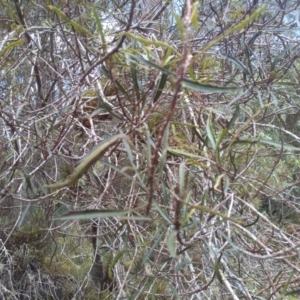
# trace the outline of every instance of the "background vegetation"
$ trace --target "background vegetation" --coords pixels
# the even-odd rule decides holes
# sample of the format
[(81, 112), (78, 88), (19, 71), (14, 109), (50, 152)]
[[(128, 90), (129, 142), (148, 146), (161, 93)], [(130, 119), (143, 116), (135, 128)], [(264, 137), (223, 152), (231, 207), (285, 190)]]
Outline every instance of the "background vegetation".
[(0, 297), (4, 299), (299, 299), (300, 290), (299, 237), (300, 162), (299, 158), (300, 80), (299, 38), (300, 16), (300, 1), (286, 0), (253, 1), (129, 0), (0, 0), (0, 75)]

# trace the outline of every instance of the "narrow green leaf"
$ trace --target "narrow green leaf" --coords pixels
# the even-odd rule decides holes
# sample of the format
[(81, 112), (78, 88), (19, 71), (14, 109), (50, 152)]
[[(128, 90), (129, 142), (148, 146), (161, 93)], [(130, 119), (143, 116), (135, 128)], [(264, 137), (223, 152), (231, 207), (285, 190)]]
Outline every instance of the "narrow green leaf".
[(72, 211), (58, 218), (58, 219), (65, 220), (85, 219), (100, 218), (122, 217), (141, 209), (141, 207), (137, 208), (128, 210), (94, 210), (76, 211)]
[(284, 295), (286, 296), (290, 296), (288, 300), (299, 300), (299, 298), (297, 297), (291, 297), (295, 295), (300, 296), (300, 289), (297, 290), (294, 290), (289, 292)]
[(199, 1), (196, 1), (192, 3), (192, 8), (191, 19), (191, 23), (196, 31), (199, 29), (198, 18), (199, 16), (198, 11), (198, 7)]
[(153, 244), (149, 250), (144, 257), (142, 263), (143, 266), (145, 263), (149, 258), (152, 254), (153, 252), (156, 248), (159, 243), (160, 243), (166, 232), (166, 228), (162, 227), (159, 227), (154, 237), (153, 238), (154, 243)]
[(182, 196), (185, 189), (185, 179), (186, 177), (185, 170), (186, 172), (185, 168), (185, 164), (184, 163), (180, 163), (179, 168), (179, 185), (180, 197)]
[(274, 103), (277, 108), (278, 106), (278, 104), (279, 102), (276, 96), (271, 90), (269, 87), (267, 88), (270, 95), (271, 95), (271, 99), (272, 98)]
[(214, 268), (216, 276), (220, 283), (223, 284), (223, 281), (222, 276), (219, 269), (219, 262), (220, 261), (216, 260)]
[(213, 93), (219, 93), (234, 92), (239, 90), (243, 88), (241, 87), (224, 87), (215, 85), (205, 84), (200, 83), (196, 81), (194, 81), (187, 79), (183, 79), (182, 82), (182, 86), (189, 89), (200, 92)]
[(94, 37), (94, 36), (90, 31), (83, 27), (79, 24), (73, 20), (69, 19), (64, 13), (57, 8), (51, 5), (48, 5), (48, 7), (49, 9), (54, 11), (58, 16), (69, 24), (78, 32), (82, 34), (86, 34), (90, 36), (90, 37)]
[(206, 129), (207, 135), (212, 145), (212, 147), (215, 151), (216, 149), (216, 141), (215, 136), (212, 129), (211, 122), (211, 111), (206, 124)]
[(141, 43), (149, 46), (152, 45), (163, 48), (164, 49), (169, 49), (173, 52), (179, 57), (181, 57), (181, 53), (178, 51), (173, 47), (169, 44), (164, 42), (158, 41), (149, 40), (135, 35), (130, 32), (126, 32), (125, 34), (129, 37), (135, 40), (140, 42)]
[(280, 53), (276, 56), (271, 64), (271, 72), (275, 70), (276, 65), (281, 58), (290, 50), (295, 47), (293, 44), (289, 47), (286, 47), (284, 50), (280, 51)]
[(167, 48), (164, 55), (162, 62), (162, 66), (167, 66), (174, 57), (174, 55), (171, 55), (172, 52), (170, 48)]
[[(97, 91), (96, 90), (97, 95), (97, 99), (104, 110), (118, 119), (121, 120), (123, 119), (123, 116), (111, 109), (111, 108), (102, 98), (99, 92)], [(91, 115), (91, 117), (92, 117), (98, 114), (96, 113), (99, 112), (99, 109), (103, 109), (100, 107), (98, 108), (96, 108)]]
[[(282, 298), (283, 300), (284, 298), (284, 297), (286, 294), (287, 288), (290, 286), (291, 282), (292, 279), (295, 274), (295, 273), (294, 269), (292, 272), (291, 270), (291, 273), (283, 289), (281, 294)], [(291, 295), (290, 292), (289, 295)]]
[(176, 288), (174, 287), (170, 281), (168, 281), (168, 286), (169, 284), (170, 289), (174, 296), (175, 296), (176, 300), (180, 300), (182, 299), (179, 295)]
[(125, 138), (123, 141), (128, 157), (129, 160), (134, 171), (138, 170), (137, 169), (136, 164), (135, 166), (133, 154), (131, 148), (131, 147), (127, 141), (126, 140)]
[(129, 213), (128, 211), (120, 210), (86, 210), (84, 211), (72, 211), (58, 218), (58, 219), (65, 220), (85, 219), (100, 218), (120, 217)]
[(249, 75), (249, 72), (244, 64), (235, 58), (227, 54), (220, 54), (221, 57), (230, 61), (234, 64), (235, 64), (238, 69), (242, 71), (246, 74)]
[[(242, 87), (224, 87), (213, 85), (208, 84), (204, 84), (184, 78), (182, 81), (182, 86), (189, 89), (202, 92), (212, 93), (216, 93), (233, 92), (242, 89)], [(130, 55), (135, 58), (141, 62), (160, 71), (164, 74), (173, 76), (175, 78), (178, 76), (165, 68), (157, 65), (145, 59), (138, 55)]]
[[(129, 59), (128, 65), (130, 65), (130, 67), (131, 75), (134, 87), (136, 94), (137, 99), (139, 102), (140, 98), (140, 86), (138, 81), (137, 70), (137, 64), (135, 60)], [(131, 48), (133, 49), (136, 49), (136, 41), (134, 40), (133, 39), (132, 44)], [(125, 54), (126, 57), (129, 57), (127, 56), (129, 55)]]
[(162, 176), (165, 168), (165, 164), (167, 157), (167, 149), (168, 145), (169, 131), (169, 125), (168, 123), (166, 130), (165, 130), (162, 142), (162, 147), (161, 151), (162, 153), (158, 163), (159, 167), (159, 173), (162, 178)]
[(266, 5), (262, 5), (262, 6), (255, 10), (251, 15), (247, 17), (242, 21), (241, 22), (225, 31), (223, 34), (212, 41), (206, 46), (202, 49), (201, 54), (202, 56), (202, 53), (207, 51), (214, 46), (223, 40), (228, 36), (237, 31), (239, 31), (248, 25), (248, 24), (256, 19), (262, 15), (265, 11), (267, 7)]
[[(125, 95), (128, 100), (132, 102), (132, 99), (131, 98), (124, 88), (120, 83), (118, 80), (116, 80), (114, 81), (118, 90), (124, 95)], [(103, 73), (108, 79), (112, 80), (110, 73), (108, 71), (104, 65), (103, 66), (102, 64), (101, 69)]]
[(259, 139), (256, 141), (262, 144), (273, 146), (273, 147), (281, 149), (282, 147), (284, 150), (299, 151), (300, 149), (299, 147), (295, 147), (290, 145), (286, 143), (283, 143), (275, 142), (272, 140)]
[(235, 154), (232, 154), (232, 152), (230, 149), (229, 154), (230, 161), (233, 166), (234, 170), (234, 174), (238, 173), (237, 172), (237, 168), (235, 162)]
[(223, 128), (220, 132), (218, 136), (216, 145), (216, 149), (218, 149), (219, 146), (224, 138), (227, 134), (228, 132), (228, 128), (224, 127), (226, 128)]
[(184, 35), (185, 29), (182, 21), (180, 16), (178, 14), (174, 13), (174, 16), (179, 30), (182, 41), (184, 39)]
[(111, 280), (113, 277), (113, 269), (119, 260), (120, 260), (124, 253), (129, 252), (129, 250), (128, 249), (124, 249), (120, 251), (119, 251), (113, 259), (111, 263), (109, 264), (108, 269), (108, 276)]
[(206, 213), (208, 213), (214, 216), (218, 216), (222, 218), (224, 222), (225, 221), (229, 221), (228, 220), (233, 222), (234, 223), (241, 224), (241, 225), (243, 224), (239, 219), (235, 218), (228, 217), (224, 214), (218, 212), (208, 208), (208, 207), (201, 205), (193, 205), (184, 201), (179, 201), (184, 204), (185, 204), (191, 208), (193, 208), (199, 211)]
[(236, 97), (228, 103), (228, 106), (231, 106), (232, 105), (248, 93), (250, 92), (247, 90), (243, 92)]
[(110, 147), (114, 145), (121, 139), (128, 139), (127, 135), (121, 134), (120, 134), (107, 139), (106, 139), (99, 144), (91, 153), (89, 153), (75, 169), (73, 173), (66, 179), (55, 184), (45, 185), (44, 187), (52, 189), (57, 189), (75, 184), (91, 166), (94, 163), (101, 158)]
[(98, 15), (98, 13), (95, 7), (93, 7), (93, 14), (96, 21), (97, 29), (98, 32), (100, 36), (103, 49), (104, 53), (108, 52), (107, 51), (107, 46), (104, 33), (103, 34), (103, 29), (101, 21)]
[(167, 81), (168, 77), (168, 75), (164, 73), (162, 73), (161, 79), (157, 90), (153, 99), (153, 103), (156, 103), (157, 99), (158, 100), (162, 93)]
[(169, 217), (163, 209), (161, 209), (159, 205), (154, 201), (153, 200), (153, 205), (154, 205), (158, 212), (163, 218), (163, 219), (167, 221), (168, 224), (172, 225), (173, 223)]
[(251, 56), (249, 48), (245, 42), (244, 37), (244, 35), (242, 35), (241, 40), (241, 44), (243, 48), (245, 55), (247, 59), (248, 69), (250, 74), (253, 75), (252, 64), (250, 57)]
[(177, 257), (176, 246), (177, 235), (177, 231), (174, 230), (170, 232), (167, 238), (166, 243), (171, 257), (175, 258)]
[(169, 147), (167, 149), (169, 153), (170, 153), (177, 156), (182, 156), (190, 158), (195, 158), (203, 160), (208, 160), (206, 161), (214, 162), (208, 158), (201, 156), (188, 152), (182, 150)]
[(146, 150), (145, 148), (147, 155), (147, 161), (149, 166), (151, 163), (152, 157), (152, 153), (151, 148), (152, 150), (152, 146), (153, 142), (152, 144), (151, 134), (148, 126), (145, 122), (144, 125), (146, 133)]
[(5, 55), (7, 51), (20, 45), (24, 43), (24, 39), (20, 38), (22, 39), (19, 39), (15, 41), (11, 42), (7, 45), (4, 48), (0, 53), (0, 57), (1, 57)]
[(238, 104), (237, 103), (235, 111), (233, 115), (233, 116), (229, 122), (228, 126), (228, 130), (229, 130), (234, 126), (235, 122), (239, 117), (240, 113), (240, 108)]
[(31, 202), (29, 202), (21, 214), (20, 218), (17, 224), (17, 226), (19, 229), (22, 225), (28, 212), (31, 205)]

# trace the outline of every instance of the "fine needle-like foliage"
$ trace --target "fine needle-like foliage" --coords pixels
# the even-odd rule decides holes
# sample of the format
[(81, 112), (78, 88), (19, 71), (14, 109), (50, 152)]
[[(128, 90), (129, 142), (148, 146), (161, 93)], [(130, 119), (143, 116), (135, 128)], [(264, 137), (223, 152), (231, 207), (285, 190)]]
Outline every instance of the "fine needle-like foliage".
[(235, 299), (300, 299), (300, 268), (299, 257), (300, 235), (300, 155), (300, 64), (299, 53), (300, 3), (295, 0), (245, 1), (193, 0), (78, 0), (74, 1), (44, 0), (0, 0), (0, 279), (0, 299), (7, 299)]

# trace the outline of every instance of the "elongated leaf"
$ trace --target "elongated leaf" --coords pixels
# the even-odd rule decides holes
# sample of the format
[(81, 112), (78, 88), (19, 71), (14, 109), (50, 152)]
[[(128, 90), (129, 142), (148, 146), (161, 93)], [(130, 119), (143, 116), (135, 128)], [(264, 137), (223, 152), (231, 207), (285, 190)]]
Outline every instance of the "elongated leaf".
[(94, 36), (90, 31), (83, 27), (79, 24), (73, 20), (69, 19), (64, 13), (57, 8), (51, 5), (48, 5), (48, 7), (49, 9), (54, 11), (58, 16), (72, 26), (74, 29), (75, 30), (80, 33), (89, 35), (90, 37), (94, 37)]
[(21, 214), (20, 218), (17, 224), (17, 226), (19, 229), (22, 225), (28, 212), (31, 205), (31, 202), (29, 202)]
[[(291, 282), (292, 279), (295, 274), (295, 271), (293, 270), (290, 275), (283, 289), (281, 295), (283, 300), (284, 298), (284, 296), (287, 295), (286, 292), (288, 287), (290, 286)], [(289, 295), (294, 295), (294, 293), (290, 294), (289, 292)]]
[(214, 216), (218, 216), (222, 218), (224, 221), (229, 220), (235, 223), (243, 225), (242, 221), (236, 218), (227, 217), (226, 215), (213, 210), (206, 207), (202, 205), (193, 205), (184, 201), (180, 200), (180, 202), (187, 205), (188, 207), (193, 208), (199, 211), (206, 213), (208, 213)]
[(220, 132), (218, 136), (216, 145), (216, 149), (218, 149), (219, 146), (224, 138), (227, 134), (228, 132), (228, 128), (224, 127), (226, 128), (223, 128)]
[(211, 122), (211, 112), (210, 114), (207, 121), (206, 128), (207, 135), (212, 145), (212, 147), (215, 151), (216, 149), (216, 139), (212, 129)]
[(75, 184), (91, 166), (94, 163), (102, 157), (109, 148), (115, 144), (121, 139), (128, 139), (127, 135), (121, 134), (118, 135), (114, 136), (103, 141), (90, 153), (89, 153), (75, 169), (73, 173), (66, 179), (55, 184), (45, 185), (44, 186), (44, 187), (52, 189), (57, 189)]
[[(117, 88), (122, 94), (126, 96), (129, 101), (132, 101), (131, 97), (129, 95), (124, 88), (120, 83), (118, 80), (113, 81), (115, 82)], [(110, 73), (108, 71), (104, 65), (103, 66), (102, 64), (101, 69), (103, 73), (108, 79), (112, 80)]]
[[(291, 151), (295, 151), (299, 152), (300, 150), (300, 148), (299, 147), (295, 147), (285, 143), (275, 142), (271, 140), (267, 140), (258, 138), (248, 138), (242, 139), (244, 138), (239, 138), (239, 139), (231, 143), (234, 144), (253, 144), (258, 143), (271, 146), (275, 148), (287, 150)], [(227, 139), (223, 140), (226, 141), (230, 141)]]
[(238, 104), (237, 103), (235, 111), (233, 115), (233, 116), (229, 122), (228, 126), (228, 130), (229, 130), (234, 126), (235, 122), (238, 118), (240, 114), (240, 108)]
[(22, 39), (19, 39), (15, 41), (11, 42), (7, 45), (4, 48), (0, 53), (0, 57), (1, 57), (6, 54), (6, 52), (13, 48), (14, 48), (24, 43), (24, 39), (20, 38)]
[(182, 156), (190, 158), (197, 158), (203, 160), (207, 160), (211, 162), (214, 162), (208, 158), (207, 158), (203, 156), (201, 156), (188, 152), (182, 150), (169, 147), (167, 149), (169, 153), (170, 153), (177, 156)]
[(182, 41), (184, 39), (184, 35), (185, 29), (182, 21), (180, 16), (178, 14), (174, 13), (175, 21), (176, 19), (177, 26), (179, 30)]
[(182, 82), (182, 86), (189, 89), (200, 92), (213, 93), (217, 93), (234, 92), (239, 90), (243, 88), (241, 87), (224, 87), (215, 85), (205, 84), (200, 83), (196, 81), (194, 81), (187, 79), (183, 79)]
[(276, 96), (268, 86), (268, 91), (271, 96), (276, 107), (278, 107), (278, 104), (279, 102)]
[(168, 77), (168, 75), (164, 73), (162, 73), (161, 79), (157, 90), (155, 95), (153, 99), (153, 103), (154, 103), (158, 100), (162, 93), (167, 81)]
[(181, 298), (178, 293), (176, 288), (174, 287), (170, 281), (168, 281), (168, 284), (170, 289), (172, 293), (175, 297), (176, 300), (181, 300)]
[[(127, 210), (94, 210), (76, 211), (72, 211), (58, 218), (58, 219), (65, 220), (85, 219), (102, 218), (119, 217), (121, 218), (135, 211), (143, 209), (143, 207)], [(146, 220), (150, 219), (147, 217), (145, 217)]]
[(276, 65), (281, 58), (290, 50), (295, 47), (293, 44), (289, 47), (287, 47), (283, 50), (276, 56), (271, 64), (271, 72), (275, 70)]
[(196, 31), (199, 29), (198, 18), (199, 15), (198, 12), (199, 11), (198, 6), (199, 2), (198, 1), (194, 1), (192, 4), (192, 10), (191, 19), (191, 23)]
[[(122, 120), (123, 118), (123, 116), (119, 113), (115, 112), (109, 105), (108, 103), (103, 100), (99, 92), (97, 90), (97, 99), (102, 107), (110, 114), (117, 118), (117, 119)], [(92, 117), (98, 114), (96, 113), (99, 112), (99, 108), (96, 108), (91, 115), (91, 117)]]
[(97, 29), (100, 35), (102, 45), (104, 53), (106, 53), (107, 49), (107, 46), (104, 33), (103, 31), (103, 27), (100, 19), (98, 15), (98, 13), (95, 7), (93, 7), (93, 14), (96, 21)]
[(154, 201), (153, 200), (153, 205), (154, 205), (158, 212), (170, 225), (173, 224), (173, 223), (169, 217), (164, 210), (160, 208), (158, 204)]
[[(243, 48), (245, 55), (247, 59), (249, 73), (252, 75), (253, 75), (252, 64), (250, 57), (251, 56), (249, 48), (245, 42), (244, 38), (244, 34), (241, 38), (241, 44)], [(250, 41), (249, 43), (251, 43)]]
[(186, 175), (185, 172), (186, 174), (185, 164), (183, 163), (182, 162), (179, 166), (179, 187), (180, 197), (182, 196), (185, 189), (185, 184), (186, 180), (185, 182)]
[(129, 252), (129, 250), (128, 249), (124, 249), (120, 251), (119, 251), (113, 259), (111, 263), (109, 264), (108, 269), (108, 276), (111, 280), (113, 277), (113, 269), (119, 260), (120, 260), (124, 253)]
[(162, 178), (162, 176), (165, 168), (165, 164), (167, 157), (167, 150), (169, 134), (169, 125), (168, 123), (166, 130), (165, 130), (162, 142), (162, 152), (161, 156), (159, 160), (159, 173)]
[[(212, 93), (216, 93), (233, 92), (241, 89), (241, 87), (223, 87), (215, 85), (205, 84), (200, 83), (196, 81), (189, 80), (184, 78), (182, 81), (182, 86), (189, 89), (202, 92)], [(178, 76), (165, 68), (157, 65), (150, 61), (145, 59), (138, 55), (130, 55), (135, 58), (141, 62), (160, 71), (164, 74), (173, 76), (174, 78)]]
[(153, 239), (154, 243), (153, 244), (147, 253), (144, 257), (142, 263), (142, 265), (147, 261), (152, 254), (154, 250), (155, 250), (157, 246), (161, 241), (166, 232), (166, 229), (163, 227), (159, 227)]
[(223, 284), (223, 281), (222, 276), (219, 269), (219, 262), (220, 261), (216, 260), (214, 268), (216, 276), (220, 283)]
[(271, 140), (259, 139), (257, 139), (257, 143), (258, 142), (262, 144), (273, 146), (273, 147), (281, 149), (282, 147), (284, 150), (299, 151), (300, 149), (299, 147), (295, 147), (286, 143), (275, 142)]
[(168, 249), (170, 253), (170, 256), (174, 258), (178, 257), (177, 256), (176, 249), (177, 231), (174, 230), (170, 232), (167, 238), (167, 241), (166, 241)]
[(179, 52), (173, 47), (169, 44), (164, 42), (158, 41), (149, 40), (135, 35), (130, 32), (126, 32), (125, 34), (129, 37), (145, 45), (153, 45), (158, 47), (162, 47), (164, 49), (168, 49), (173, 50), (171, 51), (175, 53), (180, 57), (181, 57), (181, 53)]
[(249, 73), (249, 72), (244, 64), (237, 59), (227, 54), (220, 54), (221, 57), (230, 61), (234, 64), (235, 64), (237, 68), (244, 72), (244, 73), (248, 75)]
[(202, 49), (201, 54), (201, 56), (203, 52), (207, 51), (214, 46), (223, 40), (228, 36), (235, 32), (239, 31), (245, 27), (251, 22), (253, 21), (264, 13), (267, 7), (266, 5), (262, 5), (262, 6), (255, 10), (251, 15), (247, 17), (242, 21), (241, 22), (225, 31), (222, 35), (218, 37), (214, 40), (212, 41), (206, 46)]

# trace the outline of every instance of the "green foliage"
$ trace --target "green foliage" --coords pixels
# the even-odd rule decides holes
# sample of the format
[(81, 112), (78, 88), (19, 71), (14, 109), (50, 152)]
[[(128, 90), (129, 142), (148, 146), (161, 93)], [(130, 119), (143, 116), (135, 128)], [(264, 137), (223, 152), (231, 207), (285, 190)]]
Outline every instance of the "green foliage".
[(276, 0), (263, 5), (256, 1), (231, 1), (227, 6), (221, 1), (185, 1), (182, 6), (175, 1), (73, 1), (38, 1), (25, 4), (0, 0), (4, 7), (0, 49), (1, 78), (0, 91), (0, 197), (1, 297), (7, 299), (12, 296), (45, 299), (179, 299), (186, 297), (218, 299), (264, 299), (294, 297), (300, 289), (296, 286), (300, 278), (297, 248), (299, 243), (299, 85), (299, 36), (293, 32), (299, 4), (293, 0), (285, 10)]

